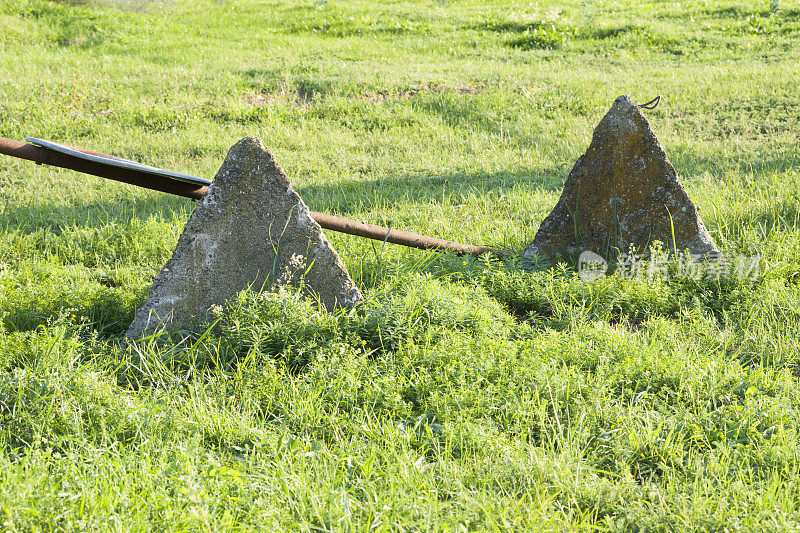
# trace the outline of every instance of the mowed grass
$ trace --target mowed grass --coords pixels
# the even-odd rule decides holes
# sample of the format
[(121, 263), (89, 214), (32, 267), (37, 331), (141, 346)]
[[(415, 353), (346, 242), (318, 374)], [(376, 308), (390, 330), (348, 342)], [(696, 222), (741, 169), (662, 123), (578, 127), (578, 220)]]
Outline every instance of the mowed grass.
[(555, 203), (566, 175), (590, 142), (592, 129), (620, 93), (642, 102), (661, 94), (662, 104), (646, 115), (718, 244), (730, 253), (763, 258), (756, 279), (626, 279), (620, 273), (586, 284), (568, 264), (531, 272), (515, 261), (472, 260), (327, 234), (367, 297), (360, 309), (329, 315), (290, 291), (242, 295), (179, 343), (156, 339), (133, 346), (119, 342), (194, 205), (186, 200), (2, 156), (0, 168), (0, 519), (3, 530), (298, 530), (302, 531), (789, 530), (800, 527), (800, 350), (796, 338), (800, 318), (799, 137), (800, 6), (795, 2), (438, 2), (311, 2), (124, 0), (73, 2), (0, 0), (0, 136), (56, 140), (212, 178), (230, 146), (245, 135), (261, 136), (311, 209), (494, 248), (522, 250)]

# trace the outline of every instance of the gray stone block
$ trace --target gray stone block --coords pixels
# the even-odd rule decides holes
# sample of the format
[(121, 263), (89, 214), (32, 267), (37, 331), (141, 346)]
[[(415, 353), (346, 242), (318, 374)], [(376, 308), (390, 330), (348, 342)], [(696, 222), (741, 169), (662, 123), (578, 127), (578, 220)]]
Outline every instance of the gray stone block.
[(257, 291), (267, 291), (282, 285), (300, 286), (303, 294), (318, 301), (328, 310), (351, 306), (363, 298), (337, 253), (328, 242), (303, 201), (294, 190), (282, 170), (258, 138), (244, 138), (232, 147), (207, 193), (193, 211), (170, 259), (157, 276), (145, 304), (138, 310), (126, 336), (134, 340), (162, 326), (171, 331), (191, 328), (204, 319), (212, 306), (222, 305), (240, 291), (249, 287)]

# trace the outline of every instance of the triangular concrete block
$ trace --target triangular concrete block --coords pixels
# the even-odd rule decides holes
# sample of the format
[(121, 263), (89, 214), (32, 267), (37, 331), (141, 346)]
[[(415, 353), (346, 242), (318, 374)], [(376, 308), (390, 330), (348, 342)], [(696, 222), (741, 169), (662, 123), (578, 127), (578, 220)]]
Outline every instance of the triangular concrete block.
[(547, 260), (574, 259), (584, 251), (590, 251), (609, 259), (619, 253), (627, 253), (632, 244), (642, 254), (654, 240), (662, 241), (665, 250), (681, 253), (687, 250), (696, 257), (720, 255), (691, 200), (678, 180), (674, 169), (640, 109), (627, 95), (618, 97), (594, 131), (592, 142), (586, 153), (579, 158), (569, 175), (558, 203), (542, 223), (533, 241), (523, 252), (524, 257), (536, 257)]
[(328, 310), (350, 306), (361, 300), (362, 296), (335, 250), (331, 247), (303, 201), (293, 189), (283, 171), (258, 138), (244, 138), (232, 147), (208, 191), (190, 216), (171, 258), (159, 273), (144, 305), (138, 310), (126, 336), (134, 340), (161, 326), (169, 330), (189, 329), (203, 319), (212, 306), (221, 305), (245, 288), (268, 290), (281, 285), (300, 285), (304, 294), (318, 300)]

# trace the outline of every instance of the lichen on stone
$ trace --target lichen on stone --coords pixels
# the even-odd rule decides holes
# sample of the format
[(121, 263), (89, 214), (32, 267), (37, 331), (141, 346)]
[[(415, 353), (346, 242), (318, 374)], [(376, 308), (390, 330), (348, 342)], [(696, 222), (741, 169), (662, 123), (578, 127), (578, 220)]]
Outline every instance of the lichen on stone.
[(620, 253), (627, 253), (631, 246), (639, 250), (647, 250), (654, 241), (665, 243), (665, 248), (675, 253), (688, 252), (696, 257), (717, 257), (719, 253), (697, 210), (679, 181), (674, 169), (641, 110), (628, 95), (619, 96), (595, 129), (591, 143), (585, 154), (579, 158), (566, 180), (561, 197), (552, 211), (543, 221), (533, 241), (523, 252), (524, 257), (547, 261), (574, 260), (584, 251), (590, 251), (610, 260)]

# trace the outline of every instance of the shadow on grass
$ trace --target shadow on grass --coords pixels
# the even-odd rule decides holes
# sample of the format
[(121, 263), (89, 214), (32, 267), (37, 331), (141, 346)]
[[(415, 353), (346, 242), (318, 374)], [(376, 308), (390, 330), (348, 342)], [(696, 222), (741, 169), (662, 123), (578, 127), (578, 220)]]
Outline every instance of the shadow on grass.
[(767, 208), (756, 208), (753, 212), (748, 225), (763, 227), (765, 232), (776, 231), (784, 232), (797, 230), (800, 225), (800, 205), (795, 202), (783, 200)]
[(513, 171), (487, 172), (456, 172), (432, 175), (399, 175), (369, 180), (343, 180), (335, 183), (306, 185), (295, 188), (312, 210), (325, 210), (341, 214), (366, 212), (376, 209), (390, 209), (402, 204), (448, 203), (458, 205), (466, 202), (469, 198), (517, 190), (557, 192), (562, 187), (565, 176), (563, 169), (549, 169), (542, 172), (527, 168), (520, 168)]
[(8, 332), (23, 332), (36, 330), (40, 326), (47, 326), (59, 320), (65, 320), (69, 323), (80, 326), (97, 333), (99, 339), (110, 339), (122, 336), (132, 321), (138, 305), (133, 305), (130, 296), (120, 291), (101, 289), (96, 291), (84, 290), (79, 302), (75, 302), (72, 294), (62, 294), (47, 302), (18, 302), (1, 310), (3, 328)]
[(85, 203), (58, 203), (51, 201), (37, 203), (32, 201), (24, 205), (7, 205), (0, 213), (0, 226), (7, 233), (14, 231), (22, 235), (28, 235), (45, 229), (56, 235), (60, 235), (69, 227), (95, 227), (113, 224), (126, 224), (134, 220), (145, 221), (154, 217), (166, 221), (174, 220), (183, 216), (182, 212), (190, 211), (193, 207), (193, 201), (182, 197), (153, 192), (144, 196), (129, 196)]
[(758, 16), (764, 18), (772, 16), (788, 20), (795, 20), (800, 18), (800, 9), (781, 9), (777, 11), (773, 11), (768, 9), (749, 9), (736, 6), (713, 9), (705, 9), (704, 12), (708, 16), (716, 18), (728, 18), (736, 20), (742, 20), (749, 16)]
[[(343, 214), (367, 212), (377, 208), (386, 209), (409, 203), (425, 204), (441, 202), (460, 204), (472, 197), (507, 192), (513, 189), (543, 190), (556, 193), (562, 185), (565, 175), (562, 169), (550, 169), (541, 172), (530, 169), (519, 169), (514, 172), (459, 172), (435, 175), (398, 175), (379, 179), (341, 181), (327, 184), (299, 186), (296, 190), (312, 210)], [(20, 205), (8, 205), (0, 213), (0, 225), (6, 233), (14, 232), (23, 237), (43, 230), (58, 237), (69, 229), (77, 227), (94, 228), (111, 225), (126, 225), (136, 221), (143, 222), (153, 219), (181, 224), (195, 205), (192, 200), (166, 194), (154, 193), (145, 196), (95, 201), (84, 204), (63, 204), (50, 201)]]
[(730, 172), (736, 172), (756, 178), (760, 178), (795, 170), (800, 167), (800, 154), (794, 149), (788, 147), (780, 152), (771, 151), (766, 153), (741, 152), (731, 156), (705, 155), (687, 147), (672, 148), (666, 147), (668, 157), (675, 167), (679, 176), (698, 175), (707, 172), (715, 174)]

